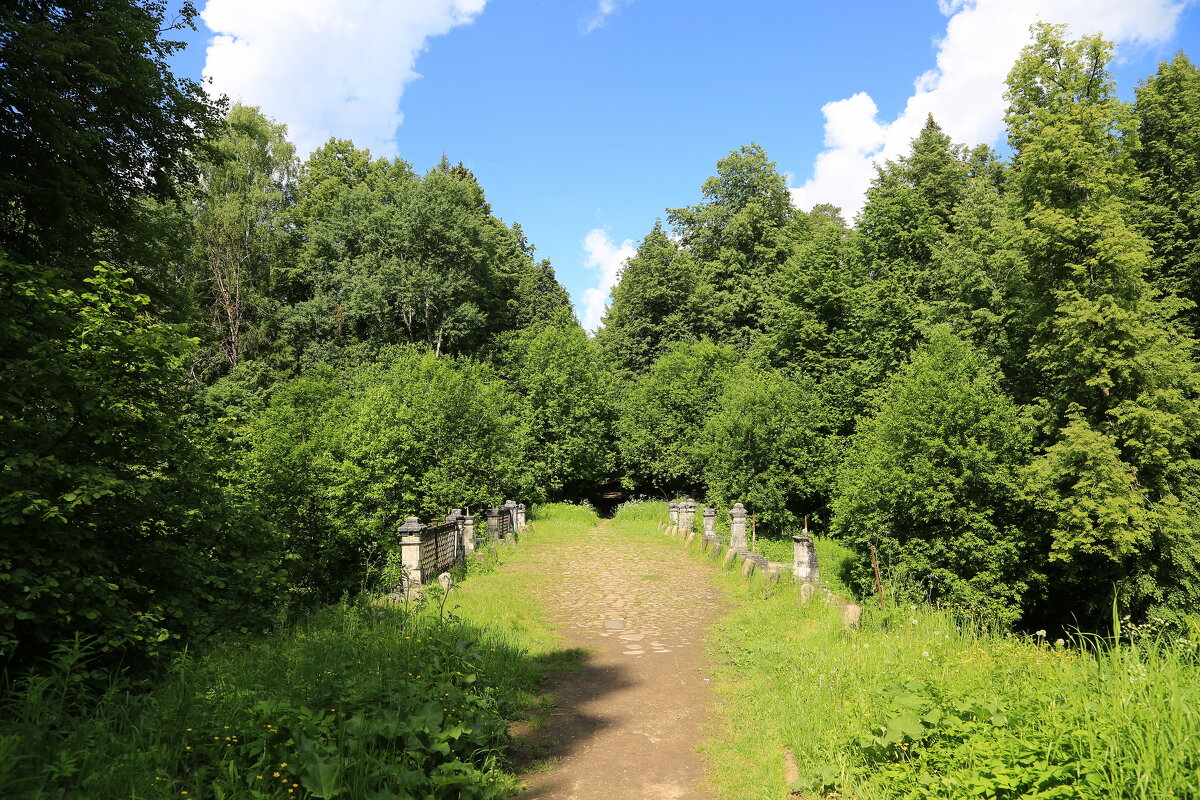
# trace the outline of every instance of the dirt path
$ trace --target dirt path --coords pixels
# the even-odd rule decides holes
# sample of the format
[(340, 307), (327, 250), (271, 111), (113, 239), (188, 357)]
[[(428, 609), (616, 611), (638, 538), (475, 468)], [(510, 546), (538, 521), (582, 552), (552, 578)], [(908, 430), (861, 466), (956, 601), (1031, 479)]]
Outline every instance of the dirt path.
[(561, 570), (561, 578), (539, 588), (538, 597), (570, 645), (591, 650), (578, 673), (561, 675), (548, 689), (557, 701), (541, 727), (526, 732), (526, 745), (545, 757), (543, 769), (524, 775), (530, 786), (519, 799), (696, 800), (712, 796), (701, 788), (702, 768), (696, 749), (710, 696), (710, 686), (701, 639), (707, 626), (720, 612), (721, 594), (708, 578), (712, 569), (684, 555), (673, 540), (647, 541), (614, 533), (602, 522), (587, 540), (539, 544), (538, 566)]

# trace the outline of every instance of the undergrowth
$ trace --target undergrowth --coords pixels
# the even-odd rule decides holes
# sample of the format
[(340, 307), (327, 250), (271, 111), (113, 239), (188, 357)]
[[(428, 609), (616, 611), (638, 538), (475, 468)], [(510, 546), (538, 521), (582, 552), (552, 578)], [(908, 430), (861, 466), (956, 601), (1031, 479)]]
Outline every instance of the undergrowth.
[(395, 604), (366, 599), (333, 605), (298, 623), (250, 640), (224, 643), (178, 658), (166, 674), (150, 684), (114, 679), (99, 696), (90, 681), (88, 643), (62, 648), (43, 673), (7, 687), (0, 701), (0, 797), (24, 800), (126, 800), (130, 798), (337, 798), (377, 800), (507, 797), (518, 788), (508, 755), (507, 723), (525, 713), (548, 666), (563, 663), (558, 642), (533, 607), (506, 593), (504, 572), (494, 567), (534, 546), (536, 538), (587, 528), (597, 519), (589, 508), (556, 506), (531, 510), (536, 523), (525, 530), (516, 548), (488, 546), (457, 576), (461, 582), (446, 597), (436, 583), (427, 586), (421, 603)]

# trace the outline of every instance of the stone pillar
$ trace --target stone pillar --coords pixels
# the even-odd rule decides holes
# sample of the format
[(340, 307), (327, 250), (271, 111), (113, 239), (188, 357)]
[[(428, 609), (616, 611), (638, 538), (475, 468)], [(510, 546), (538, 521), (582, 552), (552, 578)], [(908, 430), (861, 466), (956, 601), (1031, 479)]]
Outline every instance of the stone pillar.
[(734, 504), (731, 512), (730, 549), (740, 553), (748, 552), (747, 535), (747, 512), (741, 502)]
[(716, 540), (715, 524), (716, 516), (716, 510), (713, 508), (705, 508), (702, 513), (703, 521), (703, 534), (705, 539), (711, 542)]
[(689, 499), (682, 504), (680, 513), (681, 521), (681, 530), (684, 535), (691, 534), (694, 530), (694, 517), (696, 506), (694, 501)]
[(526, 523), (526, 507), (524, 503), (520, 503), (517, 505), (518, 527), (521, 528), (525, 527)]
[(463, 546), (465, 554), (472, 554), (475, 550), (475, 519), (473, 515), (464, 515), (461, 519)]
[(814, 542), (806, 532), (792, 537), (794, 545), (793, 569), (796, 581), (802, 584), (820, 582), (819, 566)]
[(401, 561), (406, 583), (405, 589), (422, 583), (423, 579), (420, 564), (420, 551), (421, 535), (426, 526), (421, 523), (417, 517), (409, 517), (397, 528), (400, 538)]
[(514, 532), (518, 529), (517, 510), (517, 505), (515, 501), (511, 500), (505, 500), (504, 509), (509, 515), (510, 519), (510, 529)]
[(494, 540), (501, 540), (501, 530), (500, 517), (504, 512), (498, 508), (493, 508), (486, 511), (487, 530), (488, 538)]
[(669, 514), (669, 524), (673, 526), (678, 526), (679, 522), (679, 504), (675, 502), (670, 502), (668, 506)]

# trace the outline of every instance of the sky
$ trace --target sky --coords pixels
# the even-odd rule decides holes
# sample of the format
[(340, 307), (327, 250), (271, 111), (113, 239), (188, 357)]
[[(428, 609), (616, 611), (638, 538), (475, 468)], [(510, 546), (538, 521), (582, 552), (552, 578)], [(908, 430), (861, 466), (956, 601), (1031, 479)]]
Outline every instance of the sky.
[(957, 142), (1003, 146), (1003, 81), (1036, 19), (1069, 25), (1073, 36), (1101, 32), (1117, 44), (1116, 74), (1120, 95), (1132, 100), (1134, 86), (1180, 49), (1200, 61), (1200, 7), (1192, 0), (786, 0), (196, 0), (202, 17), (173, 66), (178, 74), (211, 79), (210, 89), (286, 123), (302, 157), (332, 136), (351, 139), (377, 156), (399, 156), (423, 172), (444, 156), (473, 170), (498, 217), (521, 226), (540, 259), (549, 257), (587, 329), (596, 329), (621, 266), (666, 209), (700, 202), (700, 187), (726, 153), (752, 141), (762, 145), (788, 180), (797, 207), (833, 202), (852, 220), (878, 161), (903, 154), (929, 112)]

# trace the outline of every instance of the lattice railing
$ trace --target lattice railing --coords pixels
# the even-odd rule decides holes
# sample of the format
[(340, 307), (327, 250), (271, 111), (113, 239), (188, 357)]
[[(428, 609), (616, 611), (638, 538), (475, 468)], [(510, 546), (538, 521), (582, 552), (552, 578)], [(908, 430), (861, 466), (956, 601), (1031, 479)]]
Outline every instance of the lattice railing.
[(420, 568), (424, 580), (429, 580), (446, 571), (462, 558), (463, 552), (458, 525), (452, 521), (425, 526), (420, 535)]

